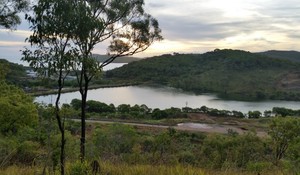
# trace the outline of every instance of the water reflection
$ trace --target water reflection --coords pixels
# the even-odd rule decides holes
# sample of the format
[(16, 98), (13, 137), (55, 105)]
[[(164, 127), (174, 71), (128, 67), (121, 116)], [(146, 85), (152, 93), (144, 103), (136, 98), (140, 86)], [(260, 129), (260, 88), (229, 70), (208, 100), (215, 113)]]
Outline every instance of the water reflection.
[[(257, 110), (263, 112), (266, 110), (270, 110), (274, 107), (284, 107), (292, 109), (299, 109), (300, 105), (300, 102), (288, 101), (271, 101), (249, 102), (239, 101), (225, 100), (219, 99), (214, 95), (210, 94), (196, 95), (192, 93), (186, 93), (181, 91), (177, 89), (165, 87), (155, 87), (133, 86), (129, 86), (127, 87), (105, 88), (96, 89), (88, 91), (88, 100), (95, 100), (103, 102), (108, 104), (112, 103), (116, 106), (122, 104), (128, 104), (132, 105), (139, 104), (139, 105), (144, 104), (151, 108), (158, 108), (163, 109), (172, 107), (176, 107), (181, 108), (186, 106), (193, 108), (199, 108), (202, 106), (208, 106), (206, 107), (228, 110), (235, 110), (240, 111), (245, 113), (249, 111)], [(70, 103), (72, 99), (76, 98), (80, 99), (80, 92), (64, 93), (61, 98), (61, 103)], [(36, 102), (53, 103), (57, 95), (50, 95), (46, 96), (41, 96), (36, 98)]]

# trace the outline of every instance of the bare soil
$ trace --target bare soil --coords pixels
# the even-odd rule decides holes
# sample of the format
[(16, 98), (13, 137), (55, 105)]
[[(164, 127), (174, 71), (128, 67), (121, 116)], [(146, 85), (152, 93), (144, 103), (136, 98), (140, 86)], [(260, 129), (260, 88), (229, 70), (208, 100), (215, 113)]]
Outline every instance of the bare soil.
[(289, 73), (283, 76), (279, 82), (278, 85), (279, 88), (285, 90), (300, 90), (300, 72), (292, 72), (290, 73)]

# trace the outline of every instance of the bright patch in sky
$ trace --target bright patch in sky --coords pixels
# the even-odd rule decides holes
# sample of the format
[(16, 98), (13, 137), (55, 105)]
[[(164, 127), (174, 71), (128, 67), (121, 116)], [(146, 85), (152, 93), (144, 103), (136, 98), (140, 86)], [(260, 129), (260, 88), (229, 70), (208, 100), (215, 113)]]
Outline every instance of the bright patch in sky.
[[(277, 49), (278, 50), (300, 50), (299, 46), (300, 36), (300, 5), (299, 0), (202, 0), (145, 0), (145, 10), (158, 20), (163, 33), (164, 40), (156, 43), (143, 53), (136, 56), (145, 57), (176, 52), (183, 53), (201, 53), (219, 48), (241, 49), (254, 52)], [(9, 31), (0, 28), (0, 58), (7, 58), (13, 61), (19, 60), (21, 56), (20, 51), (26, 44), (24, 41), (31, 33), (28, 28), (28, 23), (25, 20), (18, 28), (23, 30)], [(99, 54), (106, 54), (109, 41), (98, 45), (93, 52)]]

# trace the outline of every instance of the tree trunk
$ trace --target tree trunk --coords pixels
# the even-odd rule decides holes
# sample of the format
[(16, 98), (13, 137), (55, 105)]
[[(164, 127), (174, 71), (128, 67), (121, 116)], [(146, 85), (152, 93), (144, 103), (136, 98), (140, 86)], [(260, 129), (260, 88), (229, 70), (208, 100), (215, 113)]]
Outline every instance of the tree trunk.
[(61, 69), (60, 72), (58, 83), (58, 94), (57, 96), (55, 105), (56, 117), (58, 124), (61, 135), (61, 139), (60, 154), (60, 167), (61, 175), (64, 175), (65, 173), (65, 142), (66, 144), (65, 135), (64, 122), (63, 122), (61, 117), (59, 113), (60, 109), (59, 104), (61, 93), (61, 91), (63, 86), (62, 71)]
[(84, 88), (81, 91), (81, 96), (82, 100), (81, 107), (81, 136), (80, 153), (80, 157), (82, 163), (85, 159), (85, 151), (86, 133), (86, 108), (87, 108), (86, 104), (87, 100), (88, 86), (89, 82), (88, 79), (85, 78), (84, 84)]
[(85, 158), (85, 132), (86, 128), (85, 117), (86, 113), (85, 115), (86, 101), (86, 94), (84, 93), (80, 95), (82, 96), (81, 110), (81, 137), (80, 142), (81, 140), (80, 147), (80, 156), (81, 162), (83, 162)]

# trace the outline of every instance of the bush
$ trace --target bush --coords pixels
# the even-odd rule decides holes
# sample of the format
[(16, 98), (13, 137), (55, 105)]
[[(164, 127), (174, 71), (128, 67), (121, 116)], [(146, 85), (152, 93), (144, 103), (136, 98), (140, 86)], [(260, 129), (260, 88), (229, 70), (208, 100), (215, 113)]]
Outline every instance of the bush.
[(79, 161), (74, 162), (76, 163), (71, 164), (69, 171), (70, 172), (67, 174), (71, 175), (88, 175), (92, 174), (91, 169), (87, 161), (85, 161), (82, 163)]

